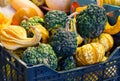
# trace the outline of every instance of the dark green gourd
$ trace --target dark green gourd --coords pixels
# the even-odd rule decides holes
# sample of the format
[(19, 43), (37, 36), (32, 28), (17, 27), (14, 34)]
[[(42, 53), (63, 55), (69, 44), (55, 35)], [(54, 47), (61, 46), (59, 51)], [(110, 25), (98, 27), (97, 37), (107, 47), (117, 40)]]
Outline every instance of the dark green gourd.
[(65, 28), (66, 24), (66, 23), (68, 20), (67, 14), (65, 12), (58, 10), (54, 10), (47, 12), (44, 17), (45, 25), (45, 26), (48, 30), (49, 31), (50, 31), (55, 28), (57, 27), (61, 27)]
[(50, 40), (50, 44), (53, 48), (58, 57), (64, 57), (71, 56), (75, 53), (77, 46), (77, 42), (76, 33), (68, 30), (65, 29), (67, 28), (57, 28), (59, 29), (55, 29), (54, 33), (51, 35)]
[(107, 23), (107, 15), (106, 17), (105, 9), (104, 8), (97, 6), (99, 5), (93, 4), (89, 4), (91, 5), (88, 5), (87, 9), (83, 10), (82, 12), (78, 14), (76, 19), (77, 25), (77, 30), (80, 35), (84, 38), (95, 38), (99, 36), (103, 31), (105, 27), (106, 21)]

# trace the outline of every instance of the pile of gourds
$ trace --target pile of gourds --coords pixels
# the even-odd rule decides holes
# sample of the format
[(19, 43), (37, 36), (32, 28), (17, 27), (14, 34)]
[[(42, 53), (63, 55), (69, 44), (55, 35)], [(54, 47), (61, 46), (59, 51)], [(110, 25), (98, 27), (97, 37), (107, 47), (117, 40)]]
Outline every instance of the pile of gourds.
[[(84, 65), (94, 64), (96, 63), (105, 61), (107, 57), (105, 55), (106, 53), (110, 51), (110, 50), (113, 46), (114, 45), (114, 41), (111, 35), (117, 34), (120, 30), (120, 16), (119, 16), (116, 24), (112, 26), (107, 22), (107, 24), (106, 24), (104, 32), (98, 37), (94, 39), (91, 39), (89, 43), (87, 44), (82, 45), (83, 38), (82, 40), (82, 38), (77, 41), (81, 43), (81, 46), (79, 43), (79, 46), (78, 46), (76, 51), (75, 58), (77, 62), (78, 67), (79, 66)], [(41, 39), (44, 39), (44, 41), (47, 41), (47, 38), (49, 38), (49, 32), (41, 25), (36, 25), (36, 27), (32, 26), (31, 29), (34, 35), (32, 38), (28, 38), (27, 35), (26, 31), (23, 27), (16, 25), (11, 25), (11, 23), (9, 23), (5, 24), (7, 23), (0, 25), (0, 41), (4, 47), (10, 50), (15, 50), (19, 48), (21, 48), (33, 46), (39, 43), (40, 43)], [(79, 7), (80, 8), (76, 8), (80, 10), (77, 11), (81, 11), (86, 8), (84, 7), (83, 9)]]

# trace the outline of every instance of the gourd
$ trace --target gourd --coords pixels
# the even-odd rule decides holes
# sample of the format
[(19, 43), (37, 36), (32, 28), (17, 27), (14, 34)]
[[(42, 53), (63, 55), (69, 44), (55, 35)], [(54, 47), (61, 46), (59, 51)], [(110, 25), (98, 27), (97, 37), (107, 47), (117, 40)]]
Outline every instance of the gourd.
[(13, 50), (15, 50), (19, 48), (27, 47), (35, 45), (39, 43), (41, 39), (41, 35), (39, 30), (37, 30), (39, 29), (35, 27), (31, 27), (33, 30), (34, 35), (33, 38), (27, 38), (26, 30), (22, 27), (21, 26), (9, 25), (9, 26), (2, 28), (0, 32), (0, 40), (3, 46), (8, 49)]
[(61, 27), (65, 28), (66, 24), (67, 20), (68, 22), (68, 17), (66, 13), (62, 11), (58, 10), (53, 10), (48, 12), (47, 12), (44, 17), (45, 25), (46, 29), (49, 31), (50, 31), (56, 28)]
[(117, 34), (120, 30), (120, 17), (119, 15), (116, 23), (116, 24), (112, 26), (107, 22), (106, 26), (105, 27), (104, 32), (108, 33), (112, 35)]
[(106, 13), (104, 8), (97, 6), (99, 5), (93, 4), (89, 4), (86, 9), (82, 11), (76, 16), (77, 30), (80, 35), (84, 38), (86, 39), (87, 38), (95, 38), (99, 36), (104, 30), (105, 27), (104, 27), (107, 21), (107, 18)]
[(37, 46), (28, 47), (23, 53), (21, 58), (25, 63), (29, 65), (30, 64), (31, 65), (44, 64), (53, 69), (56, 69), (57, 68), (58, 60), (57, 62), (57, 57), (54, 51), (50, 45), (48, 44), (41, 43)]
[(44, 14), (42, 10), (29, 0), (10, 0), (10, 4), (16, 11), (20, 9), (21, 8), (26, 8), (26, 7), (35, 9), (36, 13), (37, 11), (38, 16), (43, 17), (44, 17)]
[(66, 57), (74, 55), (75, 52), (77, 47), (77, 38), (75, 32), (71, 31), (73, 32), (69, 31), (69, 28), (65, 27), (67, 28), (63, 28), (61, 27), (56, 29), (55, 29), (54, 33), (51, 34), (53, 35), (51, 35), (49, 44), (53, 47), (53, 49), (59, 58), (60, 57)]
[(21, 26), (25, 28), (27, 32), (27, 36), (29, 37), (33, 37), (34, 34), (32, 32), (30, 27), (32, 26), (37, 27), (42, 35), (42, 39), (41, 42), (46, 43), (48, 42), (49, 37), (49, 33), (46, 28), (42, 25), (44, 22), (43, 18), (41, 18), (38, 16), (33, 16), (35, 17), (31, 17), (23, 20), (22, 21), (20, 24)]
[(92, 39), (92, 42), (97, 42), (101, 43), (104, 47), (105, 48), (105, 52), (107, 52), (113, 47), (114, 43), (113, 37), (109, 34), (107, 33), (102, 33), (98, 38)]
[(78, 66), (85, 65), (96, 64), (94, 63), (102, 62), (102, 60), (105, 54), (105, 49), (103, 45), (99, 43), (90, 43), (88, 44), (87, 44), (77, 48), (75, 56), (77, 63)]

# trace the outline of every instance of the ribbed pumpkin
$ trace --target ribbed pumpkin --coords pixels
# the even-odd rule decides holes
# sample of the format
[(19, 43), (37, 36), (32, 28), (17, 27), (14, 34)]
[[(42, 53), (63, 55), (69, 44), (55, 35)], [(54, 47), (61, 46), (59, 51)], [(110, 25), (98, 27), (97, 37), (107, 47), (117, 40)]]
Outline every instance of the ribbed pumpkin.
[(91, 44), (87, 44), (77, 48), (77, 50), (75, 56), (77, 63), (78, 66), (85, 65), (96, 64), (94, 63), (102, 62), (102, 60), (105, 54), (105, 49), (103, 45), (99, 43), (89, 43)]
[(113, 37), (109, 34), (107, 33), (102, 33), (98, 38), (92, 39), (92, 42), (98, 42), (102, 44), (105, 48), (105, 52), (107, 52), (113, 47), (114, 43)]

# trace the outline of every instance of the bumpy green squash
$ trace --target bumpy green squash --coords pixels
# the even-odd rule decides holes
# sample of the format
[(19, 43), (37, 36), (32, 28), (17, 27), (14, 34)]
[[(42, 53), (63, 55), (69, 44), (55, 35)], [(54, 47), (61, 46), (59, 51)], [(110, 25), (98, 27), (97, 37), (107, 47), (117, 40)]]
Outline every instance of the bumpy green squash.
[(50, 38), (50, 43), (49, 41), (50, 44), (53, 48), (58, 57), (66, 57), (74, 55), (77, 47), (77, 38), (75, 32), (69, 31), (68, 32), (65, 28), (59, 27), (61, 28), (55, 29), (55, 30), (53, 34), (52, 34)]
[(57, 59), (56, 55), (54, 51), (50, 45), (48, 44), (40, 44), (39, 46), (33, 47), (29, 47), (23, 52), (22, 59), (25, 63), (29, 65), (29, 64), (32, 65), (43, 64), (48, 65), (46, 66), (53, 68), (51, 69), (56, 69), (57, 67), (58, 62)]
[(55, 28), (60, 27), (61, 27), (65, 28), (66, 24), (66, 23), (68, 20), (67, 14), (65, 12), (58, 10), (54, 10), (47, 12), (44, 17), (45, 25), (45, 26), (48, 30), (49, 31), (50, 31)]
[(80, 14), (78, 14), (76, 18), (77, 26), (78, 33), (84, 38), (95, 38), (99, 36), (103, 31), (105, 27), (105, 25), (107, 21), (107, 17), (105, 11), (105, 9), (101, 7), (97, 6), (99, 5), (93, 4), (89, 4), (91, 5), (88, 5), (86, 9), (80, 12)]

